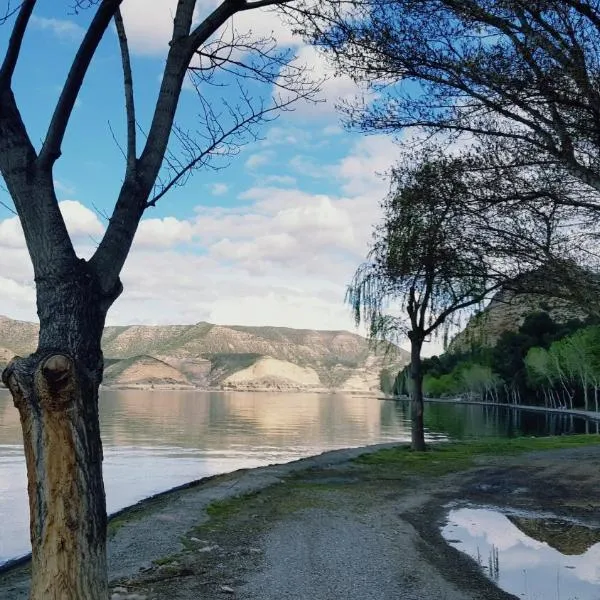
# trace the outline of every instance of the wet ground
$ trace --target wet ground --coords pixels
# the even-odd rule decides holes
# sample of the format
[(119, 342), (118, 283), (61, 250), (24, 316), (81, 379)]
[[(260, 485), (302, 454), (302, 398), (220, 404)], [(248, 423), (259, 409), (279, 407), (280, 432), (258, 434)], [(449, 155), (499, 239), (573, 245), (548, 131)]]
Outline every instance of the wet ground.
[(600, 529), (588, 526), (569, 518), (559, 518), (552, 514), (477, 506), (455, 506), (450, 509), (447, 523), (442, 529), (442, 534), (448, 543), (477, 562), (487, 577), (502, 589), (525, 600), (573, 598), (580, 600), (598, 600), (600, 584)]

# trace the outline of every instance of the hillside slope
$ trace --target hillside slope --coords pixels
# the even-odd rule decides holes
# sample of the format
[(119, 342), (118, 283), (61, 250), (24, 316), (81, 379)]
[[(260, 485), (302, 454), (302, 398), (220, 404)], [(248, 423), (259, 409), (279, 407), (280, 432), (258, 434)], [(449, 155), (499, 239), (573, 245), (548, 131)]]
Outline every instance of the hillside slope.
[[(380, 371), (390, 361), (373, 353), (364, 337), (345, 331), (322, 331), (272, 327), (224, 326), (202, 322), (192, 325), (147, 326), (143, 325), (106, 327), (103, 337), (103, 349), (106, 359), (105, 384), (111, 386), (157, 386), (196, 387), (204, 389), (257, 389), (378, 391)], [(36, 324), (0, 317), (0, 367), (14, 354), (23, 355), (35, 350), (38, 328)], [(400, 367), (408, 362), (408, 353), (399, 348), (393, 359), (393, 365)]]
[(585, 319), (587, 315), (581, 308), (567, 301), (535, 294), (518, 294), (512, 291), (500, 290), (493, 298), (483, 311), (471, 318), (464, 329), (455, 336), (449, 344), (448, 351), (452, 352), (467, 351), (473, 345), (494, 346), (503, 332), (516, 332), (523, 323), (527, 315), (540, 310), (547, 312), (558, 323), (564, 323), (572, 319)]

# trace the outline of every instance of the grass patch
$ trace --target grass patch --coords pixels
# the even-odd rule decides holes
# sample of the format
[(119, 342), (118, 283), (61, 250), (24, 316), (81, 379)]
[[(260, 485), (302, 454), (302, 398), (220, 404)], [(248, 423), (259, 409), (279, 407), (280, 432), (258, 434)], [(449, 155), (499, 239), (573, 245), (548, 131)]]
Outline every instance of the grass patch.
[(216, 531), (228, 528), (234, 520), (242, 529), (253, 530), (259, 530), (273, 521), (298, 511), (311, 508), (324, 507), (328, 505), (327, 499), (321, 495), (328, 491), (334, 486), (318, 485), (288, 480), (282, 483), (273, 485), (259, 491), (246, 494), (213, 502), (207, 506), (206, 511), (210, 518), (208, 522), (194, 529), (197, 534)]
[(213, 520), (231, 517), (238, 512), (250, 500), (258, 496), (260, 492), (251, 492), (249, 493), (222, 500), (212, 501), (206, 508), (206, 512)]
[(158, 497), (146, 499), (137, 504), (119, 511), (108, 519), (107, 534), (109, 538), (113, 537), (121, 527), (127, 524), (141, 519), (160, 508), (169, 501), (166, 495), (159, 495)]
[(529, 437), (506, 439), (492, 438), (472, 441), (431, 444), (426, 452), (414, 452), (407, 446), (396, 447), (357, 457), (354, 462), (360, 465), (382, 468), (391, 467), (401, 467), (403, 473), (413, 473), (431, 475), (438, 475), (467, 469), (475, 465), (475, 457), (482, 456), (517, 455), (526, 452), (570, 448), (596, 444), (600, 444), (600, 435), (575, 435), (533, 438)]

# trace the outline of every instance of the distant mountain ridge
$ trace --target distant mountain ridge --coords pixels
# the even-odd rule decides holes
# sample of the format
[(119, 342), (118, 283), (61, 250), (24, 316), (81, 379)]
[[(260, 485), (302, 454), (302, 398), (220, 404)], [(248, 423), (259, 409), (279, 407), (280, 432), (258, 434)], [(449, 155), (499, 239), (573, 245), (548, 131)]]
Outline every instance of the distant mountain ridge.
[[(365, 338), (346, 331), (322, 331), (274, 327), (224, 326), (201, 322), (193, 325), (149, 326), (145, 325), (113, 326), (105, 328), (102, 342), (106, 365), (104, 384), (117, 387), (184, 387), (208, 389), (303, 390), (309, 391), (340, 390), (370, 392), (378, 391), (381, 369), (390, 364), (400, 367), (408, 362), (408, 352), (399, 349), (390, 360), (373, 352)], [(0, 365), (5, 365), (14, 354), (24, 355), (33, 351), (37, 344), (38, 324), (13, 320), (0, 315)]]

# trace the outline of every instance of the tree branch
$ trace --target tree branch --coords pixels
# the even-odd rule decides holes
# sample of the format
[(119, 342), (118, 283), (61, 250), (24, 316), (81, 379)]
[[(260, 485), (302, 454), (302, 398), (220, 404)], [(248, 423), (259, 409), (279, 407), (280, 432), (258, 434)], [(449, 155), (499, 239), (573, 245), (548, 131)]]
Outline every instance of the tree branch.
[[(276, 0), (249, 2), (238, 0), (223, 0), (199, 25), (192, 29), (195, 0), (179, 0), (174, 18), (173, 34), (163, 73), (159, 94), (145, 144), (136, 165), (135, 173), (126, 177), (113, 213), (104, 236), (91, 261), (99, 276), (103, 289), (110, 289), (117, 284), (118, 278), (144, 210), (155, 203), (163, 194), (194, 168), (203, 163), (207, 154), (197, 144), (190, 148), (198, 153), (192, 155), (189, 148), (184, 148), (190, 155), (188, 162), (175, 172), (173, 181), (150, 201), (147, 201), (155, 185), (167, 153), (169, 140), (174, 127), (175, 115), (187, 71), (195, 54), (226, 21), (237, 12), (272, 5), (282, 4), (292, 0)], [(219, 125), (209, 127), (208, 154), (227, 141), (222, 134), (236, 135), (240, 128), (246, 128), (269, 110), (262, 110), (254, 115), (245, 115), (230, 129), (224, 127), (222, 132)], [(306, 90), (301, 89), (294, 98), (308, 97)], [(290, 103), (285, 99), (277, 103), (282, 110)], [(223, 102), (224, 110), (230, 110), (228, 103)]]
[(17, 18), (10, 37), (6, 54), (0, 70), (0, 89), (10, 88), (12, 78), (17, 63), (23, 40), (28, 24), (37, 0), (25, 0), (22, 4)]
[(120, 272), (128, 254), (149, 196), (158, 176), (167, 148), (186, 72), (197, 48), (203, 43), (236, 12), (239, 2), (224, 1), (190, 34), (195, 0), (180, 0), (174, 18), (173, 37), (170, 44), (157, 102), (145, 145), (138, 162), (135, 175), (126, 176), (107, 229), (96, 251), (90, 261), (99, 276), (103, 289), (110, 290), (117, 284)]
[(247, 141), (243, 139), (239, 141), (229, 141), (233, 138), (239, 138), (245, 135), (253, 136), (250, 127), (262, 121), (274, 120), (277, 116), (272, 113), (287, 110), (298, 98), (294, 97), (286, 101), (276, 102), (267, 107), (253, 108), (248, 99), (249, 112), (237, 114), (231, 109), (233, 116), (233, 124), (226, 130), (218, 125), (216, 116), (210, 113), (211, 117), (215, 120), (215, 128), (211, 131), (207, 147), (200, 149), (193, 148), (190, 152), (195, 151), (195, 156), (176, 170), (170, 181), (166, 182), (158, 192), (146, 203), (146, 207), (154, 207), (158, 201), (183, 180), (185, 181), (188, 174), (199, 166), (206, 166), (212, 155), (218, 153), (221, 147), (229, 145), (235, 147), (226, 149), (231, 154), (235, 153), (239, 147), (243, 146)]
[(62, 143), (69, 120), (84, 79), (91, 61), (106, 30), (123, 0), (103, 0), (92, 20), (84, 38), (73, 61), (62, 91), (54, 111), (48, 131), (40, 153), (39, 166), (43, 169), (49, 169), (60, 156)]
[(291, 2), (294, 0), (257, 0), (253, 2), (244, 2), (244, 5), (238, 10), (242, 11), (249, 10), (257, 8), (286, 4)]
[(127, 153), (126, 157), (127, 165), (127, 172), (131, 172), (135, 169), (137, 156), (136, 153), (136, 122), (134, 96), (132, 71), (127, 37), (120, 9), (118, 8), (115, 13), (114, 18), (120, 47), (124, 80), (124, 86), (127, 126)]

